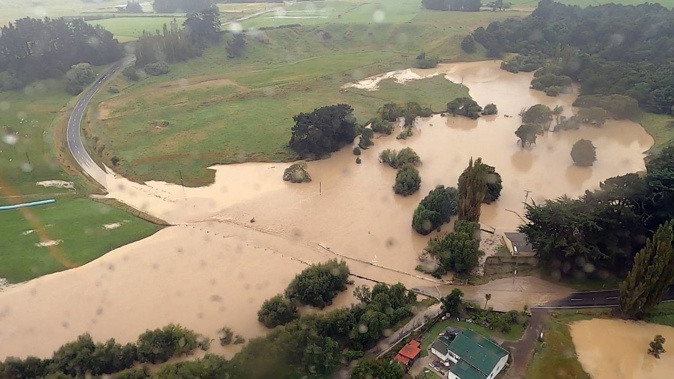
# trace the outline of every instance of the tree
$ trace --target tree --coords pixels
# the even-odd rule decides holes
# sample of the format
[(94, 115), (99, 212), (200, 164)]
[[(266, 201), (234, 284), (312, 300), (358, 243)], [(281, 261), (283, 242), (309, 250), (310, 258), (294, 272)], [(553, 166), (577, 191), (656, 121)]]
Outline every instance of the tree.
[(90, 63), (80, 63), (73, 66), (66, 74), (66, 81), (67, 79), (66, 90), (67, 92), (73, 95), (79, 94), (84, 88), (95, 80), (96, 76), (91, 67)]
[(374, 133), (372, 129), (368, 128), (363, 128), (361, 133), (361, 137), (358, 146), (363, 149), (366, 149), (375, 144), (372, 140)]
[(361, 303), (368, 304), (372, 301), (372, 292), (369, 287), (365, 285), (362, 285), (355, 288), (353, 293), (355, 298), (359, 300)]
[(556, 124), (559, 124), (561, 115), (563, 113), (564, 107), (560, 105), (557, 105), (552, 111), (552, 113), (555, 119)]
[(620, 285), (620, 307), (622, 312), (626, 317), (639, 319), (650, 312), (655, 306), (659, 304), (674, 279), (674, 251), (672, 244), (674, 237), (673, 227), (674, 221), (669, 221), (659, 227), (654, 236), (647, 241), (646, 245), (634, 258), (634, 263), (626, 278)]
[(462, 291), (458, 288), (454, 288), (450, 294), (445, 297), (441, 299), (441, 306), (444, 313), (449, 314), (453, 317), (459, 314), (462, 308), (462, 299), (464, 295)]
[(649, 346), (648, 353), (653, 355), (657, 358), (659, 359), (661, 354), (665, 352), (663, 345), (665, 342), (665, 338), (661, 335), (656, 335), (653, 341), (649, 343)]
[(437, 275), (441, 275), (449, 271), (454, 271), (458, 273), (462, 273), (469, 274), (478, 266), (481, 253), (479, 249), (479, 224), (476, 222), (469, 222), (460, 220), (455, 223), (455, 227), (454, 231), (431, 239), (428, 243), (426, 250), (428, 254), (436, 258), (439, 262), (440, 266), (436, 272)]
[[(220, 13), (217, 7), (211, 7), (194, 13), (190, 13), (187, 18), (183, 23), (183, 27), (194, 44), (202, 44), (208, 41), (213, 42), (220, 40), (221, 23), (220, 18)], [(245, 41), (242, 42), (245, 46)]]
[(132, 81), (137, 81), (141, 78), (140, 77), (137, 72), (137, 71), (134, 67), (128, 66), (129, 67), (125, 67), (122, 73), (126, 78)]
[(553, 118), (553, 113), (551, 109), (545, 105), (541, 104), (536, 104), (525, 111), (522, 115), (522, 122), (525, 124), (531, 124), (539, 126), (544, 130), (548, 130), (550, 126), (551, 122)]
[(500, 196), (502, 188), (503, 188), (501, 175), (497, 171), (496, 173), (495, 167), (488, 165), (484, 164), (487, 174), (486, 183), (487, 181), (487, 192), (483, 201), (485, 203), (489, 204), (497, 200)]
[(350, 273), (348, 268), (345, 262), (334, 259), (325, 263), (313, 265), (304, 270), (294, 278), (287, 288), (285, 294), (288, 299), (292, 300), (296, 300), (303, 304), (321, 308), (331, 304), (333, 300), (339, 292), (346, 290)]
[(156, 62), (154, 63), (150, 63), (144, 66), (143, 69), (147, 74), (154, 76), (158, 76), (167, 74), (171, 70), (166, 62)]
[(171, 358), (186, 354), (194, 350), (197, 346), (197, 335), (192, 331), (175, 324), (170, 324), (160, 329), (148, 330), (139, 336), (137, 342), (137, 361), (144, 363), (161, 363), (165, 362)]
[(484, 201), (487, 194), (487, 184), (489, 173), (486, 165), (483, 164), (480, 157), (474, 163), (471, 157), (468, 166), (461, 175), (458, 182), (458, 216), (459, 220), (472, 221), (479, 222), (481, 204)]
[(400, 104), (394, 103), (385, 103), (378, 111), (378, 113), (383, 121), (394, 122), (400, 117), (402, 117), (403, 113), (403, 108)]
[(243, 54), (246, 45), (246, 41), (244, 33), (234, 33), (232, 39), (227, 41), (226, 51), (229, 59), (240, 58)]
[(485, 106), (482, 112), (482, 115), (494, 115), (498, 113), (497, 107), (495, 104), (491, 103)]
[(405, 196), (411, 195), (419, 190), (421, 182), (419, 171), (413, 165), (409, 163), (405, 163), (402, 167), (399, 168), (397, 172), (395, 184), (393, 188), (395, 193)]
[(531, 145), (536, 143), (537, 136), (543, 134), (543, 129), (540, 125), (532, 124), (523, 124), (515, 131), (515, 135), (519, 138), (519, 142), (522, 147), (527, 145)]
[(469, 34), (465, 37), (464, 38), (461, 43), (461, 47), (464, 52), (468, 54), (472, 54), (476, 52), (477, 50), (475, 40), (473, 36)]
[(258, 320), (268, 328), (272, 328), (280, 325), (284, 325), (299, 317), (295, 304), (279, 295), (277, 295), (265, 301), (258, 313)]
[(345, 145), (353, 142), (356, 135), (356, 121), (352, 114), (353, 110), (351, 106), (344, 104), (327, 106), (316, 109), (310, 113), (301, 113), (293, 117), (295, 124), (292, 128), (292, 134), (289, 145), (293, 150), (302, 155), (306, 155), (321, 156), (330, 152), (336, 151)]
[(596, 149), (591, 141), (585, 139), (581, 139), (574, 144), (570, 154), (572, 158), (575, 165), (583, 167), (587, 167), (591, 166), (596, 160)]
[(483, 308), (487, 309), (487, 305), (489, 300), (490, 300), (492, 296), (490, 293), (486, 293), (488, 294), (485, 294), (485, 307)]
[(443, 224), (449, 222), (452, 216), (457, 215), (457, 198), (458, 192), (456, 188), (440, 185), (430, 191), (428, 195), (421, 200), (413, 215), (412, 226), (416, 232), (425, 235), (438, 228)]

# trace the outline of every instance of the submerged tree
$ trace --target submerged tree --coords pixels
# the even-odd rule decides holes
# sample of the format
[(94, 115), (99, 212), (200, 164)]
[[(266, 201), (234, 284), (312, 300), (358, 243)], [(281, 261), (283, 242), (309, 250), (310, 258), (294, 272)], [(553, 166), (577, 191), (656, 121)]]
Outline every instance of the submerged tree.
[(660, 358), (660, 354), (665, 352), (663, 345), (665, 342), (665, 338), (661, 335), (656, 335), (653, 341), (649, 343), (649, 346), (648, 353), (653, 355), (657, 358), (659, 359)]
[(585, 139), (581, 139), (574, 144), (570, 153), (575, 165), (583, 167), (587, 167), (592, 166), (596, 159), (596, 149), (592, 142)]
[(450, 294), (445, 297), (441, 299), (441, 304), (442, 310), (446, 313), (448, 313), (453, 316), (457, 315), (461, 311), (462, 305), (462, 299), (464, 295), (460, 289), (454, 288)]
[(356, 121), (352, 114), (353, 110), (351, 106), (344, 104), (336, 104), (338, 105), (327, 106), (316, 109), (310, 113), (301, 113), (293, 117), (295, 124), (292, 128), (292, 134), (289, 145), (293, 150), (302, 155), (309, 155), (320, 156), (330, 152), (336, 151), (345, 145), (352, 142), (356, 135)]
[(458, 216), (459, 220), (479, 222), (480, 212), (480, 208), (487, 194), (488, 170), (487, 165), (483, 164), (480, 157), (474, 162), (471, 158), (468, 166), (461, 175), (458, 182)]
[(457, 214), (457, 189), (452, 187), (446, 187), (439, 185), (434, 189), (420, 202), (413, 215), (412, 225), (415, 231), (423, 235), (426, 235), (443, 224), (449, 222), (451, 217)]
[(624, 316), (637, 319), (641, 318), (659, 304), (666, 293), (674, 278), (674, 250), (672, 246), (674, 235), (673, 229), (674, 221), (671, 220), (659, 227), (653, 237), (648, 240), (646, 245), (634, 258), (634, 264), (624, 281), (620, 285), (620, 308)]
[(396, 177), (395, 184), (393, 188), (395, 193), (400, 195), (407, 196), (411, 195), (419, 190), (421, 182), (419, 172), (416, 167), (409, 163), (407, 163), (398, 169)]
[(519, 138), (519, 142), (522, 147), (524, 147), (527, 145), (531, 145), (536, 143), (537, 136), (543, 134), (543, 129), (540, 125), (532, 124), (523, 124), (515, 131), (515, 135)]

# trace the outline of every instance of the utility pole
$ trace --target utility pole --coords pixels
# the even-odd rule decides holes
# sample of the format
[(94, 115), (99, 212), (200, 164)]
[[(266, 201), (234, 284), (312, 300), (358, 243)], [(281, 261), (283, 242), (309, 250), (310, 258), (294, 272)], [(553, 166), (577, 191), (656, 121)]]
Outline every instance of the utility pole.
[(523, 208), (526, 214), (526, 205), (528, 200), (529, 194), (533, 192), (533, 191), (528, 190), (524, 190), (525, 192), (524, 208)]

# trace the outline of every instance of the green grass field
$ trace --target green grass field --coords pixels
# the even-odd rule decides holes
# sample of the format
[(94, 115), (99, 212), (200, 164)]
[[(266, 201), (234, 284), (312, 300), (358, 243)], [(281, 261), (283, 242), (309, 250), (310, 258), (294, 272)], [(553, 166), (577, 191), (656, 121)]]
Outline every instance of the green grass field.
[(179, 16), (175, 17), (118, 17), (92, 21), (88, 22), (93, 25), (99, 25), (103, 27), (107, 30), (113, 33), (116, 38), (121, 42), (126, 42), (136, 40), (142, 35), (143, 31), (147, 31), (151, 33), (162, 30), (163, 25), (171, 23), (174, 19), (180, 24), (184, 23), (185, 17)]
[[(86, 199), (64, 198), (53, 204), (29, 208), (22, 210), (0, 211), (0, 224), (2, 228), (0, 239), (0, 276), (14, 283), (32, 279), (39, 276), (63, 270), (70, 267), (83, 265), (118, 247), (145, 237), (159, 230), (160, 226), (154, 225), (122, 211), (114, 207)], [(47, 239), (61, 242), (57, 245), (46, 247), (40, 247), (41, 237)], [(106, 229), (104, 225), (118, 224), (115, 229)]]
[[(244, 59), (228, 59), (221, 45), (207, 49), (203, 56), (183, 64), (173, 64), (171, 73), (162, 77), (148, 77), (137, 83), (131, 83), (120, 77), (110, 84), (122, 90), (121, 94), (111, 95), (103, 91), (97, 99), (103, 103), (99, 112), (104, 122), (92, 117), (92, 132), (102, 140), (106, 147), (105, 158), (114, 155), (122, 158), (119, 168), (123, 174), (137, 180), (153, 179), (178, 182), (180, 169), (187, 185), (196, 186), (213, 182), (213, 172), (204, 168), (212, 164), (248, 161), (284, 161), (295, 159), (296, 155), (286, 147), (294, 114), (310, 111), (317, 107), (343, 102), (354, 106), (356, 117), (362, 122), (373, 116), (381, 105), (389, 101), (415, 101), (439, 111), (453, 98), (467, 95), (467, 90), (438, 77), (399, 85), (390, 80), (383, 81), (376, 92), (341, 87), (348, 82), (390, 70), (410, 67), (416, 55), (423, 50), (447, 60), (468, 60), (483, 59), (483, 54), (465, 55), (459, 48), (460, 41), (467, 31), (492, 20), (527, 14), (519, 12), (487, 12), (467, 14), (429, 12), (417, 10), (411, 23), (396, 24), (338, 23), (260, 31), (256, 38), (249, 38)], [(167, 120), (171, 124), (165, 128), (154, 128), (153, 121)]]

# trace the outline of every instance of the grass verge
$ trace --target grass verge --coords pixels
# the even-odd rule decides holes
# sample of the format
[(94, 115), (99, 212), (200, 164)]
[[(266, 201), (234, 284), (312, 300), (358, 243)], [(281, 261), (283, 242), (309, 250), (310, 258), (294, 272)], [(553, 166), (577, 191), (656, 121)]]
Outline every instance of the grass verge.
[(648, 151), (649, 154), (656, 154), (664, 147), (674, 142), (674, 118), (668, 115), (656, 114), (646, 112), (642, 112), (634, 121), (642, 125), (647, 132), (654, 138), (655, 142), (653, 146)]
[(674, 302), (670, 302), (666, 303), (662, 303), (656, 307), (652, 314), (648, 316), (645, 320), (650, 323), (658, 324), (663, 325), (670, 326), (674, 327)]
[(19, 210), (5, 211), (0, 212), (0, 223), (3, 227), (0, 242), (0, 276), (14, 283), (29, 280), (40, 276), (85, 264), (120, 246), (146, 237), (160, 230), (161, 226), (151, 223), (129, 214), (116, 207), (84, 198), (63, 198), (53, 204)]

